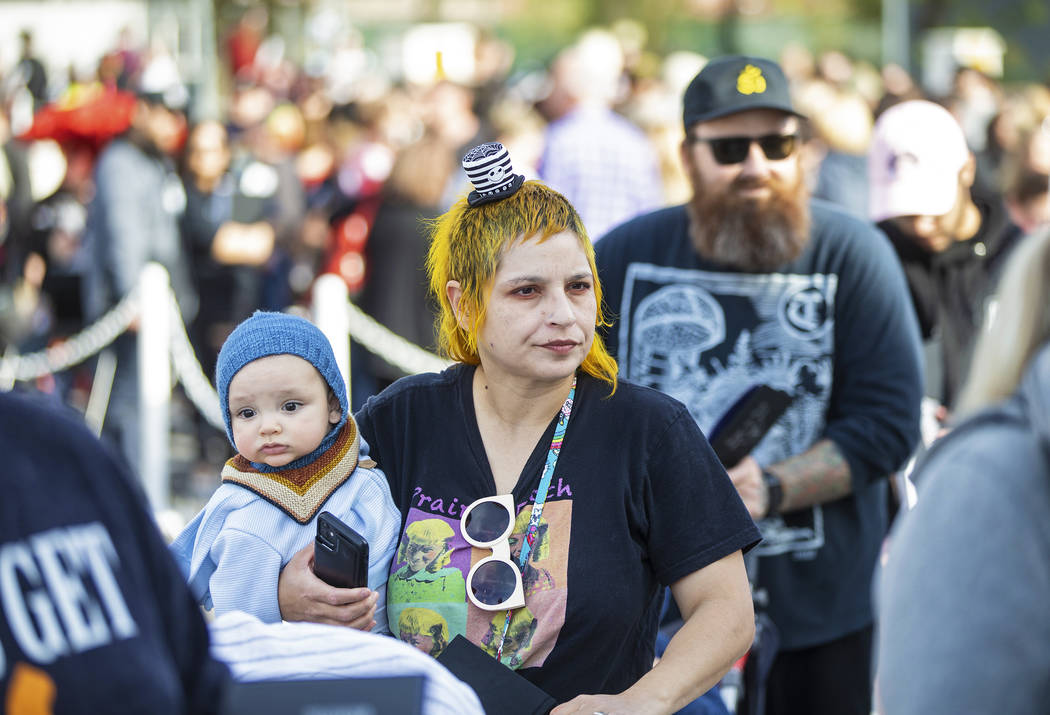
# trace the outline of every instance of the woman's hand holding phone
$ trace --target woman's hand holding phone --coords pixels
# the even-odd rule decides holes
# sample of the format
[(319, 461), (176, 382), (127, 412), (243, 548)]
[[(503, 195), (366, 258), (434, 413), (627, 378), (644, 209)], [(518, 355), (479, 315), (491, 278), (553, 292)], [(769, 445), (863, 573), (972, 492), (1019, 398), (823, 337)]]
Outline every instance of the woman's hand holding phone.
[(287, 565), (282, 569), (278, 586), (278, 597), (282, 618), (289, 621), (305, 621), (335, 625), (347, 626), (360, 630), (370, 630), (375, 624), (374, 616), (378, 593), (366, 588), (338, 588), (328, 585), (313, 573), (314, 544), (310, 543), (294, 555)]

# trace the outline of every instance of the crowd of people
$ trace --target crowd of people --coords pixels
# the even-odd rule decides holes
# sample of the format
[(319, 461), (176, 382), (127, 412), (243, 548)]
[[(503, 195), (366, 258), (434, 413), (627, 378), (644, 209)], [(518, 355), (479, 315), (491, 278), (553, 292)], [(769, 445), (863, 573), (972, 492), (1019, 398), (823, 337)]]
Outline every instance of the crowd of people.
[[(160, 604), (189, 625), (173, 661), (186, 703), (217, 695), (227, 675), (181, 650), (207, 641), (186, 601), (261, 642), (372, 629), (353, 645), (398, 660), (386, 641), (437, 657), (491, 709), (506, 667), (543, 692), (536, 707), (561, 713), (910, 713), (1036, 709), (1050, 684), (1042, 634), (1050, 626), (1028, 591), (1045, 594), (1046, 490), (1046, 370), (1050, 221), (1050, 86), (1008, 86), (962, 66), (948, 96), (930, 96), (901, 69), (789, 46), (778, 59), (675, 53), (659, 62), (609, 29), (590, 29), (556, 56), (541, 77), (516, 75), (511, 46), (480, 32), (474, 82), (452, 82), (439, 70), (423, 85), (372, 73), (352, 87), (259, 50), (257, 16), (249, 16), (226, 43), (230, 97), (222, 117), (200, 117), (170, 55), (122, 46), (57, 98), (28, 61), (2, 86), (34, 97), (34, 120), (16, 129), (6, 113), (0, 336), (12, 355), (71, 335), (115, 306), (149, 260), (165, 265), (200, 364), (215, 379), (227, 435), (200, 426), (201, 461), (210, 461), (209, 502), (171, 545), (178, 566), (149, 574), (170, 584), (179, 572), (190, 590)], [(314, 277), (339, 274), (356, 303), (396, 333), (453, 361), (446, 371), (413, 376), (354, 345), (348, 395), (326, 337), (292, 310), (307, 306)], [(74, 449), (138, 465), (135, 325), (112, 345), (118, 361), (100, 448), (83, 436)], [(312, 573), (313, 531), (321, 509), (334, 510), (370, 541), (369, 584), (351, 590), (327, 585)], [(759, 386), (786, 395), (787, 408), (746, 441), (746, 457), (723, 464), (710, 444)], [(23, 665), (63, 678), (16, 627), (0, 652), (0, 682), (37, 698)], [(114, 606), (132, 573), (104, 598), (112, 635), (152, 649), (179, 638), (145, 626), (157, 616)], [(31, 146), (48, 138), (62, 148), (64, 174), (45, 197), (33, 192)], [(81, 408), (92, 373), (77, 368), (33, 386)], [(76, 506), (60, 519), (18, 522), (10, 543), (75, 523)], [(720, 696), (719, 682), (749, 648), (742, 698)], [(25, 473), (38, 473), (40, 430), (22, 425)], [(241, 678), (255, 651), (215, 648), (215, 657)], [(470, 526), (485, 510), (502, 525), (485, 536)], [(106, 535), (126, 529), (80, 505)], [(21, 573), (51, 568), (35, 546)], [(972, 561), (976, 553), (1003, 578), (991, 585)], [(464, 640), (500, 669), (478, 671)], [(287, 657), (266, 678), (304, 672)], [(49, 645), (58, 654), (64, 626), (56, 619)], [(976, 653), (995, 653), (996, 667), (981, 671)], [(446, 677), (409, 663), (401, 671)], [(904, 492), (918, 484), (916, 509)]]

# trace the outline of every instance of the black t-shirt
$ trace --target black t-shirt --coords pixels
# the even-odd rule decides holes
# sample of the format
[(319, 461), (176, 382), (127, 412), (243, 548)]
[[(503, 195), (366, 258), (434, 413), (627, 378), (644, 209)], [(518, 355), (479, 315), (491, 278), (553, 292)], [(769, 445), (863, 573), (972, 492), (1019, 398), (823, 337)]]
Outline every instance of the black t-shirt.
[(810, 240), (798, 259), (771, 272), (757, 274), (728, 269), (698, 257), (688, 233), (689, 219), (684, 206), (667, 208), (633, 220), (615, 229), (596, 245), (597, 261), (605, 300), (614, 323), (604, 335), (624, 377), (666, 392), (685, 404), (701, 429), (707, 433), (750, 386), (763, 383), (792, 395), (795, 401), (751, 453), (761, 465), (768, 466), (804, 452), (821, 439), (831, 439), (849, 463), (853, 493), (847, 497), (763, 521), (763, 542), (758, 548), (758, 586), (769, 590), (769, 614), (778, 627), (784, 648), (801, 648), (834, 640), (873, 621), (869, 581), (887, 524), (885, 477), (903, 464), (917, 443), (921, 380), (919, 336), (900, 267), (883, 234), (825, 202), (812, 201)]
[(18, 701), (23, 709), (53, 690), (53, 713), (217, 713), (229, 671), (209, 655), (206, 625), (145, 506), (145, 500), (118, 456), (102, 445), (72, 416), (27, 397), (0, 393), (0, 451), (5, 457), (0, 482), (0, 702)]
[[(610, 399), (608, 385), (581, 373), (571, 416), (542, 515), (539, 534), (525, 571), (526, 607), (516, 610), (505, 644), (503, 661), (562, 702), (582, 693), (619, 693), (651, 669), (662, 588), (725, 556), (755, 544), (759, 534), (713, 452), (683, 406), (657, 391), (623, 382)], [(456, 365), (442, 373), (405, 377), (368, 402), (356, 416), (363, 437), (389, 480), (393, 497), (403, 515), (402, 540), (393, 564), (386, 598), (391, 631), (405, 639), (424, 631), (424, 648), (436, 655), (442, 645), (460, 632), (493, 655), (506, 612), (484, 612), (467, 603), (464, 583), (471, 566), (491, 551), (469, 547), (460, 535), (459, 516), (472, 501), (495, 494), (495, 486), (475, 416), (472, 393), (473, 366)], [(511, 540), (512, 559), (527, 522), (557, 421), (555, 415), (527, 462), (513, 492), (519, 515)], [(421, 553), (429, 553), (425, 567), (409, 562)]]
[(984, 303), (993, 290), (1006, 258), (1022, 236), (1020, 229), (1011, 222), (1002, 201), (992, 196), (974, 190), (972, 197), (981, 214), (981, 225), (977, 234), (967, 240), (955, 242), (942, 252), (930, 252), (904, 233), (889, 219), (877, 225), (889, 238), (902, 264), (924, 341), (932, 345), (930, 352), (936, 356), (937, 364), (927, 364), (926, 393), (946, 405), (952, 405), (965, 379), (974, 343), (984, 316)]

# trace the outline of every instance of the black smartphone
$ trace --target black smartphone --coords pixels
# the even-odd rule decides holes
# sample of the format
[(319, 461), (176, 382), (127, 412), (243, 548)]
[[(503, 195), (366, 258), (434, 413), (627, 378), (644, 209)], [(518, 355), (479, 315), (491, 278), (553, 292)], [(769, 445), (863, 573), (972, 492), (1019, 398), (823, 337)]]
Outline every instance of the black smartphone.
[(314, 574), (330, 585), (343, 588), (353, 588), (368, 586), (368, 574), (369, 552), (368, 542), (360, 534), (329, 512), (325, 511), (317, 517), (317, 534), (315, 538)]
[(769, 430), (793, 402), (793, 397), (782, 391), (774, 389), (767, 385), (761, 384), (752, 387), (728, 410), (709, 434), (709, 442), (725, 468), (729, 469), (735, 466), (755, 448)]

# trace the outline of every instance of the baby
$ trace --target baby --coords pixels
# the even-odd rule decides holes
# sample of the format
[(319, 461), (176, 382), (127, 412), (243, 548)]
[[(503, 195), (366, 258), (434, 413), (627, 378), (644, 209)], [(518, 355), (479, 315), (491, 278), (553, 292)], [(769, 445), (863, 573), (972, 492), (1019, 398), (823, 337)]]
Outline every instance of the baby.
[(217, 359), (216, 382), (228, 437), (239, 454), (227, 461), (221, 475), (222, 483), (204, 507), (170, 546), (197, 602), (219, 614), (238, 609), (267, 622), (281, 621), (277, 591), (280, 569), (316, 536), (316, 518), (322, 508), (340, 518), (369, 542), (368, 584), (376, 601), (373, 630), (386, 632), (385, 594), (387, 577), (400, 530), (400, 514), (393, 502), (386, 478), (367, 455), (368, 449), (349, 413), (345, 386), (328, 339), (316, 326), (301, 317), (259, 311), (239, 325), (226, 340)]

